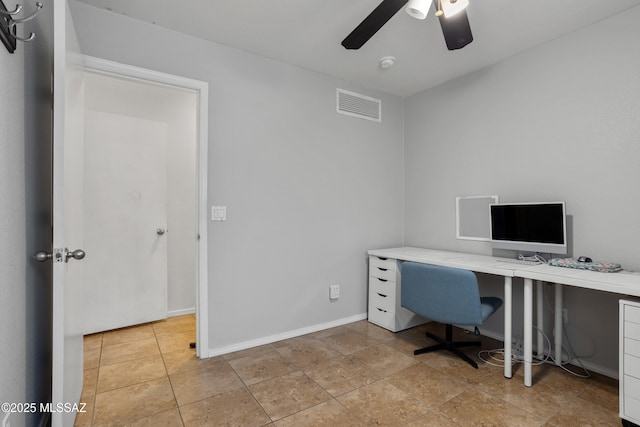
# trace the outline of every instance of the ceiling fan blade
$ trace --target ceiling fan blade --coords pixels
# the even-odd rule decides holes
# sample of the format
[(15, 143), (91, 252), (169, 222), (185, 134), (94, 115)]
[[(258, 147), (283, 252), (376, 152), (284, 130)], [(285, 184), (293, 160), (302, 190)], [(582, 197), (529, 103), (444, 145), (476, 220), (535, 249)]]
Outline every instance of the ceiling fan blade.
[(466, 11), (464, 10), (445, 19), (444, 15), (439, 16), (439, 20), (448, 50), (452, 50), (461, 49), (473, 41), (473, 35), (472, 35)]
[(340, 43), (347, 49), (358, 49), (364, 45), (376, 32), (408, 2), (408, 0), (384, 0)]

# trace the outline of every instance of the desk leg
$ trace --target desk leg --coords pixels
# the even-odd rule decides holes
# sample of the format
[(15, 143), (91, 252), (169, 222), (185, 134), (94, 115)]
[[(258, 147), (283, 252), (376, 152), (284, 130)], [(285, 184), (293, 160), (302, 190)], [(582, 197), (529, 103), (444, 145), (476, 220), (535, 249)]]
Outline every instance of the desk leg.
[(524, 339), (524, 382), (525, 386), (530, 387), (532, 386), (532, 335), (533, 321), (532, 317), (533, 289), (533, 283), (532, 279), (524, 279)]
[(544, 285), (542, 281), (536, 281), (536, 312), (537, 334), (537, 339), (536, 356), (538, 360), (543, 360), (545, 352), (543, 338), (544, 322), (544, 294), (543, 285)]
[(504, 280), (504, 322), (504, 375), (507, 379), (512, 377), (512, 346), (511, 348), (512, 340), (512, 277), (505, 277)]
[(555, 361), (556, 365), (560, 366), (562, 362), (562, 352), (563, 330), (563, 320), (562, 316), (563, 304), (563, 285), (555, 283), (554, 285), (555, 295), (555, 310), (554, 327), (554, 331)]

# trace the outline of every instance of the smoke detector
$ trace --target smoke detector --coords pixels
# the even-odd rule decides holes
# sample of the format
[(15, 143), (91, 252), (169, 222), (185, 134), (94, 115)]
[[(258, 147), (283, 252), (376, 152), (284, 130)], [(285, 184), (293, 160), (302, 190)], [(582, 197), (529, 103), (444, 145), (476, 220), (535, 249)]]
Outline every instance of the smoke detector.
[(379, 61), (379, 66), (383, 69), (388, 69), (394, 66), (396, 62), (396, 58), (392, 56), (384, 56), (386, 57), (382, 57)]

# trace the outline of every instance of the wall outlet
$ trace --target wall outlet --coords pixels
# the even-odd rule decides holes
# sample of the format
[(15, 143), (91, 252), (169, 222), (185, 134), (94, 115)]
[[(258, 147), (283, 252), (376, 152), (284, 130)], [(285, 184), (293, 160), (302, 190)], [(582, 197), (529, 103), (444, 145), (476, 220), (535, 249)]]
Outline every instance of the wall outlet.
[(331, 285), (330, 288), (330, 298), (331, 300), (335, 300), (339, 299), (340, 295), (340, 286), (338, 285)]
[(562, 311), (562, 318), (563, 324), (568, 324), (568, 310), (567, 308), (563, 308)]

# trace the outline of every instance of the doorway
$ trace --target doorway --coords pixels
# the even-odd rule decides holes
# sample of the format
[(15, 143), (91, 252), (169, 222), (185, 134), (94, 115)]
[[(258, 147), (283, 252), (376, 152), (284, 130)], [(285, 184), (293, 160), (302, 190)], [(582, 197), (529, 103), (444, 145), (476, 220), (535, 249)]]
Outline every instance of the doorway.
[(206, 300), (206, 165), (207, 83), (200, 82), (85, 56), (85, 228), (85, 242), (87, 254), (85, 269), (85, 286), (86, 334), (196, 312), (196, 355), (201, 358), (208, 357)]

